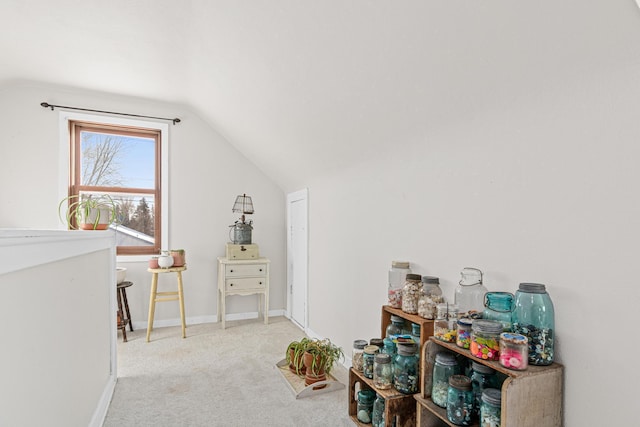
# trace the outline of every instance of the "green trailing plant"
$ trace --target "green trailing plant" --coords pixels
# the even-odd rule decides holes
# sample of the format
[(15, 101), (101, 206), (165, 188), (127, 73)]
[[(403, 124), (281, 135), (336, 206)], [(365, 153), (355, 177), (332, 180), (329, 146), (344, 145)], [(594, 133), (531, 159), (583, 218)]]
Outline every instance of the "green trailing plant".
[(303, 357), (308, 345), (312, 340), (305, 337), (298, 341), (294, 341), (290, 343), (287, 347), (286, 354), (286, 360), (293, 372), (300, 376), (304, 376), (304, 370)]
[(333, 368), (334, 363), (344, 358), (343, 350), (338, 346), (334, 344), (327, 338), (321, 340), (317, 339), (312, 339), (307, 345), (306, 352), (312, 355), (312, 361), (310, 366), (306, 366), (307, 372), (310, 370), (313, 375), (318, 375), (323, 373), (329, 374)]
[(105, 229), (110, 225), (116, 223), (117, 216), (116, 205), (112, 198), (108, 194), (98, 195), (92, 194), (90, 195), (72, 195), (62, 199), (59, 205), (58, 210), (61, 221), (66, 223), (70, 229), (82, 229), (87, 230), (94, 229)]

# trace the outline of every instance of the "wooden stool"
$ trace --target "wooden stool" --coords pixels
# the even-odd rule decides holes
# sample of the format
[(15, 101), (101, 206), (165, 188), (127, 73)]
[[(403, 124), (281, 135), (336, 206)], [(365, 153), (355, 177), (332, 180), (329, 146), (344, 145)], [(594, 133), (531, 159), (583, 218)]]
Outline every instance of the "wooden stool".
[[(150, 342), (150, 335), (153, 325), (155, 310), (155, 303), (158, 302), (174, 301), (178, 299), (179, 303), (182, 327), (182, 337), (186, 339), (186, 329), (183, 292), (182, 272), (186, 270), (186, 266), (181, 266), (183, 267), (161, 268), (153, 269), (149, 267), (148, 272), (152, 273), (152, 280), (150, 296), (147, 333), (146, 340)], [(157, 292), (158, 276), (161, 273), (177, 273), (178, 291), (168, 292)]]
[[(122, 330), (123, 337), (123, 341), (127, 343), (126, 331), (126, 327), (128, 323), (131, 331), (133, 331), (131, 317), (126, 294), (126, 288), (127, 288), (133, 285), (133, 283), (129, 281), (124, 281), (124, 282), (117, 284), (117, 293), (118, 315), (118, 329)], [(124, 303), (124, 307), (125, 311), (123, 311), (123, 301)]]

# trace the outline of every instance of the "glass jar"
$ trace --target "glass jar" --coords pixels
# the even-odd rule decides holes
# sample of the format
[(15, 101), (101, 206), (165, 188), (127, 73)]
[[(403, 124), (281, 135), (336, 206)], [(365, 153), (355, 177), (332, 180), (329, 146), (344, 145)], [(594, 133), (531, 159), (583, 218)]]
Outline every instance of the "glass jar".
[(383, 341), (384, 344), (382, 349), (381, 350), (382, 353), (388, 354), (392, 357), (392, 361), (396, 354), (396, 345), (391, 338), (384, 338)]
[(444, 302), (444, 298), (442, 295), (442, 291), (439, 285), (439, 278), (430, 276), (422, 276), (422, 291), (418, 303), (418, 315), (427, 319), (435, 319), (437, 312), (436, 310), (437, 304)]
[(374, 401), (375, 397), (375, 393), (371, 390), (359, 390), (357, 397), (357, 419), (362, 423), (367, 424), (371, 423), (373, 406)]
[(415, 343), (399, 343), (397, 346), (397, 354), (393, 366), (394, 375), (393, 378), (394, 387), (401, 393), (406, 394), (414, 394), (418, 392), (419, 380), (419, 368), (418, 357), (416, 356), (417, 346)]
[(508, 292), (486, 292), (484, 298), (484, 309), (482, 315), (483, 319), (499, 321), (503, 324), (503, 332), (510, 332), (512, 329), (512, 315), (514, 295)]
[(528, 339), (524, 335), (504, 332), (500, 336), (500, 364), (506, 368), (516, 370), (525, 370), (528, 365)]
[(367, 344), (366, 340), (356, 340), (353, 342), (352, 359), (352, 366), (356, 371), (363, 372), (363, 356), (364, 348)]
[(441, 407), (446, 408), (447, 402), (447, 396), (449, 384), (449, 378), (453, 375), (461, 374), (460, 368), (453, 353), (446, 351), (436, 353), (432, 377), (432, 383), (431, 398), (433, 403)]
[(472, 389), (474, 397), (473, 414), (474, 416), (479, 415), (481, 399), (483, 391), (488, 388), (498, 388), (498, 379), (495, 370), (489, 367), (476, 362), (472, 362), (471, 367), (471, 372), (470, 374)]
[(483, 273), (480, 269), (466, 267), (461, 272), (461, 279), (455, 291), (454, 302), (457, 304), (462, 317), (473, 317), (483, 311), (484, 305), (484, 294), (488, 291), (483, 284)]
[(470, 348), (471, 354), (478, 358), (486, 360), (498, 360), (500, 348), (499, 345), (499, 338), (502, 331), (502, 324), (496, 321), (479, 319), (473, 321)]
[(388, 389), (392, 387), (393, 383), (393, 369), (391, 357), (389, 354), (380, 353), (375, 355), (374, 359), (373, 378), (373, 382), (374, 386), (378, 389)]
[(402, 289), (405, 282), (407, 274), (411, 273), (409, 262), (399, 261), (392, 261), (392, 265), (388, 275), (388, 302), (391, 307), (400, 309), (402, 306)]
[(369, 340), (369, 345), (374, 345), (378, 347), (380, 351), (383, 347), (384, 343), (382, 338), (373, 338)]
[(501, 394), (500, 390), (490, 388), (485, 390), (482, 395), (480, 410), (480, 427), (501, 427)]
[(471, 425), (473, 413), (473, 395), (470, 378), (463, 375), (452, 375), (449, 379), (449, 386), (447, 396), (447, 419), (453, 424), (465, 426)]
[(538, 365), (550, 365), (554, 359), (554, 331), (555, 327), (554, 312), (554, 306), (544, 284), (535, 283), (520, 283), (519, 288), (516, 292), (515, 297), (514, 311), (512, 316), (513, 332), (528, 337), (529, 350), (528, 354), (529, 364)]
[(458, 307), (454, 304), (442, 303), (437, 305), (437, 317), (434, 323), (434, 337), (439, 340), (447, 342), (455, 342), (457, 333)]
[(375, 355), (379, 352), (379, 348), (374, 345), (366, 345), (363, 350), (363, 373), (365, 377), (371, 379), (373, 378), (374, 362)]
[(422, 287), (421, 275), (417, 274), (407, 274), (405, 283), (402, 292), (402, 311), (411, 314), (417, 314), (418, 310), (418, 303)]
[(402, 332), (404, 325), (404, 319), (401, 317), (395, 315), (391, 315), (390, 318), (391, 323), (387, 326), (386, 331), (386, 338), (393, 338), (397, 336), (402, 334)]
[(385, 427), (385, 400), (380, 394), (376, 394), (376, 399), (374, 402), (373, 408), (372, 423), (372, 427)]
[(456, 346), (466, 349), (469, 349), (471, 340), (471, 336), (472, 326), (473, 320), (468, 318), (462, 318), (457, 321)]

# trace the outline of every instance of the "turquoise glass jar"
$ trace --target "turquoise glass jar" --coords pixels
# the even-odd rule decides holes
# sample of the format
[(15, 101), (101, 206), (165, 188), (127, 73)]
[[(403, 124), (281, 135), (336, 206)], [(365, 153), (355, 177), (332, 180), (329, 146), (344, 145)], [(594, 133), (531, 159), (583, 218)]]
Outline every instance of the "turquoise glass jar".
[(482, 395), (482, 401), (480, 409), (480, 425), (483, 427), (501, 427), (501, 394), (500, 390), (494, 389), (485, 389)]
[(366, 378), (373, 379), (374, 365), (374, 361), (375, 355), (379, 353), (379, 348), (374, 345), (368, 345), (364, 347), (363, 354), (363, 374)]
[(482, 364), (476, 362), (472, 362), (470, 375), (473, 394), (474, 395), (473, 414), (474, 416), (479, 415), (481, 402), (482, 394), (485, 389), (498, 387), (498, 379), (495, 370)]
[(374, 402), (373, 408), (372, 423), (372, 427), (385, 427), (385, 399), (378, 393)]
[(449, 385), (447, 397), (447, 419), (452, 423), (458, 425), (467, 426), (471, 425), (473, 417), (473, 395), (470, 378), (463, 375), (454, 375), (449, 378)]
[(392, 361), (394, 357), (395, 359), (396, 351), (396, 345), (391, 338), (384, 338), (383, 341), (383, 347), (381, 350), (382, 353), (388, 354), (392, 357)]
[(512, 316), (514, 295), (508, 292), (487, 292), (484, 296), (484, 309), (481, 317), (484, 319), (497, 321), (502, 323), (503, 327), (503, 332), (510, 332), (512, 329)]
[(443, 408), (446, 408), (447, 402), (447, 396), (449, 384), (449, 379), (452, 375), (456, 375), (461, 373), (460, 367), (453, 353), (446, 351), (436, 353), (432, 376), (432, 383), (431, 398), (433, 403)]
[(554, 306), (544, 284), (532, 283), (520, 283), (519, 288), (516, 292), (514, 308), (512, 318), (513, 332), (523, 335), (528, 338), (529, 350), (528, 356), (529, 364), (538, 365), (549, 365), (553, 363), (554, 357), (554, 333), (555, 329)]
[(373, 403), (374, 405), (375, 393), (371, 390), (362, 390), (358, 392), (357, 403), (357, 412), (356, 416), (358, 420), (362, 423), (367, 424), (371, 423), (372, 419)]
[(417, 344), (413, 343), (399, 343), (397, 347), (397, 354), (393, 366), (393, 371), (394, 373), (393, 380), (395, 388), (401, 393), (406, 394), (414, 394), (418, 392), (419, 378), (418, 374), (419, 368), (418, 358), (416, 354), (417, 348)]

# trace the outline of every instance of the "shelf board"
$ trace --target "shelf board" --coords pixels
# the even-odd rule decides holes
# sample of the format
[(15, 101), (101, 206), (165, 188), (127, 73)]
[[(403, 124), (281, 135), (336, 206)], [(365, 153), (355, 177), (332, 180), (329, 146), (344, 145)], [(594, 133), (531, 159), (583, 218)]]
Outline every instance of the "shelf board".
[[(431, 398), (424, 398), (419, 395), (415, 395), (414, 397), (421, 406), (439, 418), (443, 422), (449, 426), (456, 427), (456, 424), (451, 423), (447, 418), (446, 409), (440, 407), (432, 402)], [(470, 424), (471, 427), (480, 427), (475, 419), (474, 423)]]

